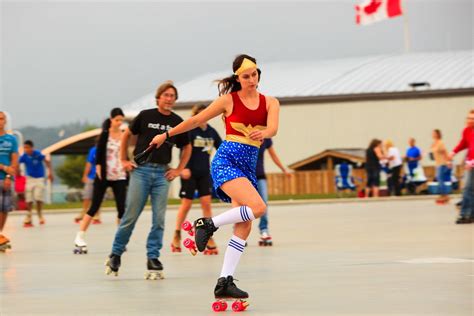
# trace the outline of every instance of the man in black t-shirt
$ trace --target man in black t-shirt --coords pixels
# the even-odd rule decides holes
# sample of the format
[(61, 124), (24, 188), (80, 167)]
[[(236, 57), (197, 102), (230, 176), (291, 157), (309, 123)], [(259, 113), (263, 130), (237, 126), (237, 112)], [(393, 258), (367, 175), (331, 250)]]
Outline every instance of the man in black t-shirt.
[[(212, 181), (210, 171), (210, 155), (213, 149), (217, 149), (223, 141), (215, 129), (206, 123), (188, 132), (189, 133), (192, 145), (192, 155), (186, 167), (181, 174), (181, 187), (180, 192), (181, 204), (177, 216), (175, 232), (171, 246), (172, 252), (181, 252), (180, 244), (181, 240), (180, 234), (182, 225), (191, 207), (196, 191), (200, 200), (204, 217), (212, 217), (211, 208), (211, 203)], [(217, 247), (212, 237), (207, 244), (207, 248), (204, 254), (218, 254)], [(192, 110), (192, 116), (196, 115), (207, 107), (204, 105), (195, 105)]]
[[(171, 111), (178, 96), (176, 87), (170, 82), (166, 82), (158, 88), (156, 95), (157, 109), (142, 110), (132, 122), (122, 137), (121, 146), (121, 158), (123, 167), (130, 172), (130, 181), (127, 195), (126, 210), (116, 233), (111, 254), (107, 262), (106, 274), (117, 274), (120, 263), (120, 257), (125, 250), (135, 225), (150, 194), (152, 206), (152, 226), (147, 241), (147, 265), (148, 271), (145, 276), (148, 279), (163, 278), (163, 265), (158, 259), (162, 246), (165, 215), (169, 186), (169, 182), (179, 176), (189, 160), (192, 149), (187, 133), (170, 137), (164, 145), (152, 151), (145, 161), (138, 165), (134, 162), (128, 161), (127, 156), (128, 142), (131, 134), (137, 135), (137, 141), (134, 153), (135, 155), (144, 151), (154, 137), (158, 134), (166, 133), (168, 130), (182, 122), (182, 118)], [(175, 145), (182, 150), (180, 162), (177, 168), (169, 168), (172, 154), (172, 148)]]

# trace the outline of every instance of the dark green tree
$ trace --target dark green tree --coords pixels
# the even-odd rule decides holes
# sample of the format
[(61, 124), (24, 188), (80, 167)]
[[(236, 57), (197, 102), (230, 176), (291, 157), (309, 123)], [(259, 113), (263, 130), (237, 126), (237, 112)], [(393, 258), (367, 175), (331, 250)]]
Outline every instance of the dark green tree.
[(83, 155), (70, 155), (66, 157), (66, 158), (63, 164), (59, 166), (55, 169), (56, 173), (61, 180), (61, 183), (66, 185), (72, 188), (83, 188), (82, 178), (83, 172), (85, 165), (86, 161), (86, 157)]

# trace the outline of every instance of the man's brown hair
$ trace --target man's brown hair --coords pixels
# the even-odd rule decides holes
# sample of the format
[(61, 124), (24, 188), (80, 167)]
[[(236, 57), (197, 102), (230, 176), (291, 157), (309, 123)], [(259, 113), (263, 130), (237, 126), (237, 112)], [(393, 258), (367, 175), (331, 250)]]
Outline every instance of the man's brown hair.
[(155, 98), (158, 99), (164, 92), (170, 88), (172, 88), (175, 92), (176, 97), (175, 100), (179, 99), (178, 98), (178, 93), (177, 89), (174, 85), (173, 81), (169, 80), (170, 81), (166, 81), (159, 86), (156, 92)]

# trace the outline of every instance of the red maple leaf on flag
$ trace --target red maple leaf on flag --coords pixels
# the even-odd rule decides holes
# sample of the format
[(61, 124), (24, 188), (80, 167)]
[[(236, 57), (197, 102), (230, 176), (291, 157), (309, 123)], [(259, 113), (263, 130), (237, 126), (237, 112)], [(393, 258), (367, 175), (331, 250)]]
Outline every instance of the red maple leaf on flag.
[(372, 0), (372, 2), (364, 8), (364, 12), (368, 15), (374, 14), (378, 10), (382, 3), (382, 0)]

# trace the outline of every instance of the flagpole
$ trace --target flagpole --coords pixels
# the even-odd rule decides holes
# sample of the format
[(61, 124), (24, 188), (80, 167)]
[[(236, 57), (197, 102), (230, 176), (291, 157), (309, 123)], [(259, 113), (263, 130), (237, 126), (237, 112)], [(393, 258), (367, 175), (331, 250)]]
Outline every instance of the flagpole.
[(405, 1), (403, 1), (403, 11), (404, 31), (404, 51), (405, 53), (409, 53), (411, 49), (410, 40), (411, 40), (409, 24), (406, 8)]

